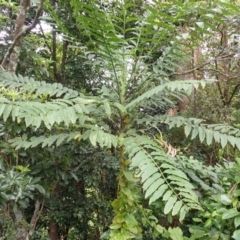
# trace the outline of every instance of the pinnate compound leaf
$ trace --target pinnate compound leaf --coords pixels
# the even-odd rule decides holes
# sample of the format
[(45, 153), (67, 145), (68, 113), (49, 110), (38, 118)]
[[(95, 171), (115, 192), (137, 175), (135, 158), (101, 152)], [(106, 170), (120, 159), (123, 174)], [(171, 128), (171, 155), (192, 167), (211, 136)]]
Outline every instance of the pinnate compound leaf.
[[(198, 202), (198, 198), (196, 194), (192, 189), (194, 188), (185, 173), (175, 166), (176, 162), (175, 160), (167, 155), (158, 143), (144, 136), (137, 135), (137, 137), (128, 137), (124, 139), (125, 148), (131, 163), (129, 168), (139, 168), (138, 176), (143, 184), (142, 188), (145, 192), (145, 198), (149, 198), (149, 204), (150, 204), (160, 198), (166, 203), (165, 210), (168, 214), (174, 207), (174, 214), (182, 213), (182, 219), (190, 208), (199, 209), (201, 208)], [(183, 189), (182, 194), (178, 189)]]

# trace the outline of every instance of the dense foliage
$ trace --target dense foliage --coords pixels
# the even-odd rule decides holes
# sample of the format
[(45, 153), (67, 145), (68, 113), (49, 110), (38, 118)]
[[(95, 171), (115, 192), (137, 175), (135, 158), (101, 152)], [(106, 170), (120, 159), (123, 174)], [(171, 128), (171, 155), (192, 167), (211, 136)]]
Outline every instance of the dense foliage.
[(85, 1), (72, 0), (8, 1), (0, 1), (2, 37), (0, 44), (0, 127), (0, 239), (49, 239), (53, 240), (100, 239), (122, 240), (133, 239), (240, 239), (239, 185), (240, 151), (238, 66), (239, 58), (239, 2), (232, 3), (224, 0), (211, 2), (203, 1), (101, 1), (97, 0)]

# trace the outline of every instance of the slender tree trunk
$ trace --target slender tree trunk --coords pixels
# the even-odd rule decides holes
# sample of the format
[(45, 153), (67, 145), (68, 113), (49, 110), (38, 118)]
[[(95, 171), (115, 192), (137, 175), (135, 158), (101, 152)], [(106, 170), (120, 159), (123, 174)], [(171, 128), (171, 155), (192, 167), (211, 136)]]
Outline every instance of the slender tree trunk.
[(42, 11), (43, 7), (44, 0), (40, 0), (40, 4), (39, 5), (34, 19), (31, 25), (25, 26), (24, 25), (26, 18), (30, 5), (31, 0), (21, 0), (19, 5), (18, 12), (14, 27), (13, 41), (6, 53), (0, 66), (0, 70), (5, 70), (5, 69), (10, 72), (15, 72), (18, 64), (21, 49), (22, 45), (22, 38), (24, 34), (31, 31), (36, 25)]
[[(24, 25), (27, 13), (30, 6), (30, 0), (21, 0), (20, 3), (16, 20), (14, 30), (13, 40), (14, 44), (12, 49), (9, 49), (9, 53), (5, 56), (9, 56), (8, 64), (7, 69), (10, 72), (15, 72), (18, 64), (22, 41), (21, 33), (23, 30)], [(17, 226), (16, 233), (16, 240), (28, 240), (29, 238), (27, 226), (27, 222), (25, 220), (22, 210), (18, 208), (14, 213), (15, 215), (15, 221)], [(3, 67), (6, 62), (8, 60), (4, 58), (5, 62), (2, 63)]]
[(9, 57), (9, 61), (8, 65), (7, 70), (11, 72), (15, 72), (16, 70), (19, 59), (20, 51), (21, 51), (22, 41), (21, 33), (23, 30), (24, 25), (25, 21), (30, 5), (30, 0), (21, 0), (20, 3), (18, 10), (18, 12), (15, 24), (14, 33), (13, 39), (15, 44), (11, 52)]
[(49, 236), (50, 240), (60, 240), (60, 238), (57, 224), (53, 221), (51, 221), (49, 227)]
[[(54, 78), (57, 83), (61, 83), (62, 82), (61, 75), (58, 71), (57, 68), (57, 41), (56, 36), (57, 38), (56, 31), (55, 27), (53, 27), (52, 36), (52, 54), (53, 68), (53, 72)], [(51, 4), (53, 8), (55, 8), (56, 2), (56, 0), (51, 0)]]
[(29, 240), (27, 221), (26, 223), (22, 210), (18, 209), (14, 212), (15, 216), (15, 222), (17, 227), (16, 232), (16, 240)]
[(61, 67), (61, 79), (63, 83), (64, 81), (64, 76), (65, 68), (67, 56), (68, 43), (69, 45), (68, 41), (63, 41), (62, 52)]
[(31, 220), (29, 228), (29, 239), (31, 240), (34, 233), (37, 222), (40, 216), (44, 205), (44, 200), (42, 203), (42, 207), (40, 201), (38, 200), (36, 200), (35, 205), (35, 209), (32, 217)]

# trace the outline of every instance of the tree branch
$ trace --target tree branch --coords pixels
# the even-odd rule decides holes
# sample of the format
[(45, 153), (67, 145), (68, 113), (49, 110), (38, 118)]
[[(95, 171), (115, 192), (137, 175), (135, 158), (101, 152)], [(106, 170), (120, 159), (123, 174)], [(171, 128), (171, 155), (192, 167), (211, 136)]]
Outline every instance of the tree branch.
[(36, 25), (43, 8), (43, 6), (44, 0), (41, 0), (34, 19), (33, 23), (28, 26), (25, 28), (23, 27), (21, 32), (15, 37), (13, 42), (9, 48), (8, 49), (3, 59), (1, 64), (4, 69), (4, 67), (13, 50), (18, 40), (27, 32), (31, 31)]
[(229, 100), (226, 104), (227, 105), (229, 105), (231, 102), (233, 97), (238, 89), (238, 88), (240, 85), (240, 83), (236, 85), (233, 91)]
[[(29, 233), (30, 240), (33, 234), (37, 223), (43, 209), (45, 200), (43, 200), (42, 205), (41, 204), (39, 200), (36, 200), (35, 205), (35, 209), (33, 215), (31, 219)], [(41, 208), (39, 207), (41, 206)]]

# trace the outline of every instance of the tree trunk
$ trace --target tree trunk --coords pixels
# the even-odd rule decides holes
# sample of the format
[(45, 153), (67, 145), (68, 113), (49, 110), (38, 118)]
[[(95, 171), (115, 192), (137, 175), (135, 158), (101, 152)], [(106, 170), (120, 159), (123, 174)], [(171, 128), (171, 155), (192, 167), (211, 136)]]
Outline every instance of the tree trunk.
[(17, 228), (16, 231), (16, 240), (29, 240), (28, 229), (28, 225), (24, 218), (22, 210), (18, 209), (14, 212), (15, 216), (15, 220)]
[(43, 6), (44, 0), (40, 0), (40, 3), (35, 16), (33, 23), (28, 26), (24, 26), (24, 25), (26, 18), (30, 5), (31, 0), (21, 0), (19, 5), (17, 17), (15, 22), (13, 38), (13, 41), (11, 45), (8, 49), (6, 53), (0, 66), (0, 70), (4, 70), (6, 69), (7, 71), (15, 73), (18, 64), (22, 43), (22, 38), (24, 34), (31, 31), (36, 25), (43, 8)]
[(58, 233), (58, 228), (57, 224), (53, 221), (51, 221), (49, 227), (49, 236), (50, 240), (60, 240), (59, 231)]
[[(35, 205), (35, 209), (33, 215), (31, 219), (29, 230), (29, 239), (31, 240), (35, 230), (36, 225), (41, 213), (42, 208), (41, 209), (40, 207), (41, 205), (39, 200), (36, 200)], [(42, 206), (43, 207), (44, 204), (42, 204)]]
[(10, 72), (15, 72), (16, 70), (19, 59), (20, 52), (22, 44), (22, 40), (21, 33), (23, 30), (24, 25), (27, 13), (30, 6), (30, 0), (21, 0), (20, 3), (18, 10), (18, 12), (15, 24), (14, 33), (14, 42), (15, 44), (9, 56), (9, 61), (7, 69)]

